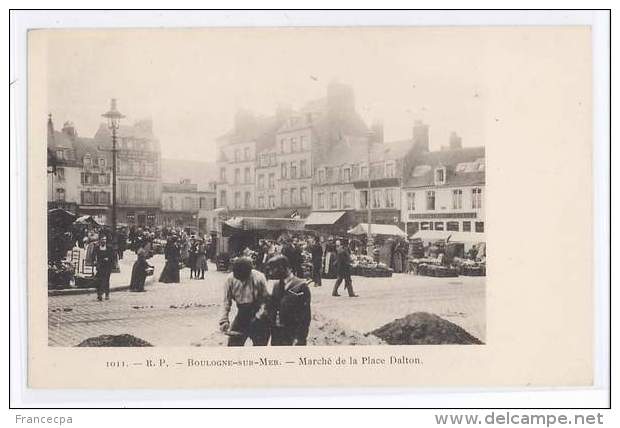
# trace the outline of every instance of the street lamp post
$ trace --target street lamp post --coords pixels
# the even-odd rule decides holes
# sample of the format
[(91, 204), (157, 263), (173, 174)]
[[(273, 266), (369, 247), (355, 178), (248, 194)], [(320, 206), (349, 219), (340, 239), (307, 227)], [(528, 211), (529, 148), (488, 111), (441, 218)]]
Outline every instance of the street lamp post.
[(372, 199), (371, 180), (371, 160), (372, 138), (372, 134), (369, 134), (368, 138), (367, 153), (367, 157), (368, 167), (367, 172), (368, 178), (367, 219), (367, 256), (373, 256), (374, 248), (372, 236), (372, 214), (371, 203)]
[[(116, 99), (111, 99), (110, 110), (101, 116), (107, 118), (108, 126), (112, 133), (112, 214), (111, 212), (112, 220), (112, 245), (116, 253), (118, 250), (117, 234), (116, 191), (116, 181), (117, 169), (116, 165), (117, 157), (117, 132), (119, 128), (121, 119), (125, 117), (117, 110), (116, 103)], [(118, 266), (117, 257), (115, 257), (115, 270), (118, 270)]]

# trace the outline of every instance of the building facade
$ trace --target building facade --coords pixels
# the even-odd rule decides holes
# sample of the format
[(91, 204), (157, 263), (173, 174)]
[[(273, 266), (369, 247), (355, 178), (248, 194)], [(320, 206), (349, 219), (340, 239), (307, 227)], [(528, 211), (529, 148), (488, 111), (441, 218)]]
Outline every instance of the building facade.
[(215, 195), (213, 191), (200, 191), (198, 185), (188, 180), (183, 180), (178, 183), (162, 183), (161, 188), (161, 202), (160, 225), (167, 227), (189, 229), (194, 232), (199, 231), (200, 227), (200, 211), (204, 212), (215, 209)]
[(407, 230), (410, 235), (420, 230), (462, 232), (478, 235), (482, 241), (485, 230), (485, 147), (461, 148), (459, 144), (452, 144), (447, 149), (419, 154), (412, 162), (405, 178), (402, 193), (402, 220), (407, 226)]
[[(161, 198), (161, 159), (159, 143), (153, 134), (152, 124), (151, 120), (140, 120), (129, 126), (121, 126), (118, 132), (117, 149), (117, 222), (121, 224), (143, 226), (154, 226), (160, 223), (159, 218)], [(111, 142), (111, 135), (107, 126), (101, 125), (94, 138), (99, 144), (110, 147)]]

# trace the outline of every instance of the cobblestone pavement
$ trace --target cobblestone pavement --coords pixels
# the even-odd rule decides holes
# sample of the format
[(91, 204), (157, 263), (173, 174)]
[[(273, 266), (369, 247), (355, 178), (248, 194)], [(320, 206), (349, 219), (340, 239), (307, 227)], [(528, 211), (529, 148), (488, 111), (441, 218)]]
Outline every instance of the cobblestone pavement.
[[(222, 288), (226, 274), (215, 270), (215, 266), (211, 264), (205, 280), (190, 280), (188, 269), (181, 270), (181, 284), (163, 284), (156, 281), (163, 265), (163, 257), (155, 256), (150, 262), (156, 266), (155, 275), (147, 284), (145, 293), (133, 293), (126, 291), (113, 292), (109, 301), (97, 302), (94, 294), (58, 296), (49, 296), (48, 317), (48, 342), (50, 346), (74, 346), (87, 338), (104, 334), (131, 334), (158, 346), (187, 346), (216, 331), (221, 308)], [(365, 333), (395, 319), (417, 311), (424, 311), (434, 313), (459, 325), (481, 340), (485, 341), (485, 278), (474, 277), (442, 278), (420, 277), (396, 273), (392, 278), (371, 278), (353, 277), (354, 289), (361, 297), (349, 299), (341, 289), (342, 297), (333, 298), (330, 291), (335, 280), (324, 280), (323, 287), (312, 287), (312, 305), (313, 311), (334, 319), (355, 330)], [(113, 274), (112, 282), (127, 281), (131, 258), (127, 258), (122, 265), (120, 274)]]

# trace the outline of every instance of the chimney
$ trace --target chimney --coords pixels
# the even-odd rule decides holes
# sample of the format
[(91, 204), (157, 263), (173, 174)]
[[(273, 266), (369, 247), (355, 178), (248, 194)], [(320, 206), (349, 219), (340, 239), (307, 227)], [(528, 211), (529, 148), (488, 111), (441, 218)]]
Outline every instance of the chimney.
[(53, 145), (54, 141), (54, 127), (52, 119), (52, 113), (48, 114), (47, 129), (48, 146)]
[(452, 150), (458, 149), (462, 149), (462, 139), (457, 133), (453, 131), (450, 135), (449, 140), (449, 148)]
[(62, 132), (68, 136), (72, 139), (75, 139), (77, 136), (77, 132), (74, 125), (72, 121), (68, 121), (63, 124)]
[(378, 143), (384, 143), (384, 129), (383, 122), (379, 120), (375, 120), (371, 126), (371, 130), (370, 131), (372, 135), (373, 142)]
[(425, 152), (429, 152), (429, 126), (425, 124), (419, 120), (415, 120), (413, 128), (413, 145), (415, 150)]

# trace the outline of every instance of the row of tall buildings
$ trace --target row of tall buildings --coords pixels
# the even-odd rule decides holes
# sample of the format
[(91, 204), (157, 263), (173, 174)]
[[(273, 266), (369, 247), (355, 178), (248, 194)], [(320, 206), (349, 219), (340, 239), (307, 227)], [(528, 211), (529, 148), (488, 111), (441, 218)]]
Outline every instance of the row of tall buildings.
[[(369, 208), (373, 224), (395, 224), (410, 234), (418, 230), (454, 231), (476, 233), (484, 233), (485, 147), (463, 147), (461, 139), (455, 132), (440, 150), (429, 150), (429, 126), (416, 120), (409, 137), (396, 141), (384, 141), (382, 123), (374, 123), (368, 127), (356, 110), (352, 87), (338, 83), (331, 83), (324, 98), (308, 102), (298, 110), (281, 107), (271, 116), (257, 116), (248, 111), (236, 112), (232, 129), (217, 140), (216, 168), (192, 161), (162, 160), (159, 141), (153, 134), (152, 122), (145, 120), (120, 127), (117, 163), (117, 218), (119, 223), (199, 228), (203, 234), (218, 230), (217, 220), (223, 217), (307, 218), (312, 224), (328, 226), (338, 224), (345, 229), (367, 221)], [(48, 120), (48, 158), (49, 172), (48, 199), (51, 206), (65, 207), (81, 214), (89, 214), (102, 223), (109, 223), (111, 200), (111, 134), (103, 124), (92, 138), (79, 137), (73, 124), (66, 122), (61, 130), (55, 130), (51, 116)]]
[(369, 128), (357, 112), (352, 88), (344, 84), (330, 83), (325, 98), (309, 102), (297, 111), (280, 107), (272, 117), (258, 117), (244, 110), (236, 114), (233, 128), (218, 140), (218, 155), (217, 206), (228, 210), (229, 215), (268, 217), (310, 217), (312, 222), (341, 223), (345, 227), (367, 222), (369, 206), (373, 223), (398, 225), (409, 232), (432, 230), (484, 233), (485, 147), (463, 147), (461, 139), (455, 132), (440, 150), (429, 151), (429, 126), (419, 121), (414, 122), (410, 137), (397, 141), (385, 141), (382, 123), (373, 123)]

